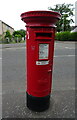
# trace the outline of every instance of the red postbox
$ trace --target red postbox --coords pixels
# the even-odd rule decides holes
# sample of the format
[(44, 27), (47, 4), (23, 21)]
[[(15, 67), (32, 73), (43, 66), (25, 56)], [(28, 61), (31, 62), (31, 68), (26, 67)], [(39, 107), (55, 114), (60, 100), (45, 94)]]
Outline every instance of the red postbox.
[(54, 44), (55, 30), (55, 26), (56, 22), (60, 19), (61, 15), (59, 13), (51, 11), (30, 11), (21, 14), (21, 18), (26, 24), (26, 29), (27, 33), (26, 40), (26, 45), (27, 53), (26, 51), (27, 61), (27, 107), (33, 110), (38, 111), (42, 111), (48, 108), (49, 106), (50, 101), (50, 97), (52, 82), (52, 74), (53, 62)]

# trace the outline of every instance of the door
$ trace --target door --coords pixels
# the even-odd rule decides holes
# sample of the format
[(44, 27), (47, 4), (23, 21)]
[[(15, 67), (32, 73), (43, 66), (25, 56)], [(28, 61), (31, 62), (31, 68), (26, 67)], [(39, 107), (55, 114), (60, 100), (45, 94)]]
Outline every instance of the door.
[(52, 69), (51, 64), (50, 53), (51, 41), (37, 41), (37, 47), (38, 45), (37, 49), (38, 47), (37, 52), (38, 53), (37, 56), (36, 64), (38, 72), (37, 77), (37, 89), (39, 93), (40, 91), (40, 95), (42, 92), (43, 96), (45, 93), (45, 95), (49, 93), (50, 91), (50, 87), (51, 81), (50, 83), (51, 79)]

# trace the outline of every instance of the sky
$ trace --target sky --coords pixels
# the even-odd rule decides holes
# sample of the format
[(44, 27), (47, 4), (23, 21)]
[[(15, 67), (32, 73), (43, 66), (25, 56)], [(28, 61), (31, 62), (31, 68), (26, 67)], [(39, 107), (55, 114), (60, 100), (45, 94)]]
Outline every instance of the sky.
[[(59, 4), (64, 4), (62, 3), (70, 4), (70, 3), (75, 5), (75, 3), (77, 0), (0, 0), (0, 20), (4, 21), (6, 23), (12, 27), (16, 30), (25, 29), (25, 25), (27, 25), (22, 21), (21, 20), (21, 16), (20, 18), (21, 13), (28, 12), (26, 11), (39, 10), (48, 10), (48, 7), (54, 7), (54, 5)], [(74, 17), (73, 18), (74, 20)]]

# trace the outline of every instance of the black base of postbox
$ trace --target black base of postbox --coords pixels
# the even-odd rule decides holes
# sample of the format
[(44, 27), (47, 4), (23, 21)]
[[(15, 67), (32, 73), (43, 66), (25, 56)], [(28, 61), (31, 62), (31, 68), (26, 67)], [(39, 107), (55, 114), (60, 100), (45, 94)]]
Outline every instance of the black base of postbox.
[(45, 110), (49, 108), (50, 100), (50, 95), (43, 97), (36, 97), (32, 96), (27, 93), (27, 107), (32, 110), (38, 112), (44, 111)]

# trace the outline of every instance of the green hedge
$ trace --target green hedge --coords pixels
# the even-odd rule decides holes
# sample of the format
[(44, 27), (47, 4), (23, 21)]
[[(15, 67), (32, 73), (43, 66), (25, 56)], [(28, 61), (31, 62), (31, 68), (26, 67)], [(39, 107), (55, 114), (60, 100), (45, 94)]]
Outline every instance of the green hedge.
[(77, 32), (72, 32), (72, 33), (68, 31), (64, 32), (62, 32), (56, 33), (55, 38), (55, 40), (66, 41), (77, 41)]

